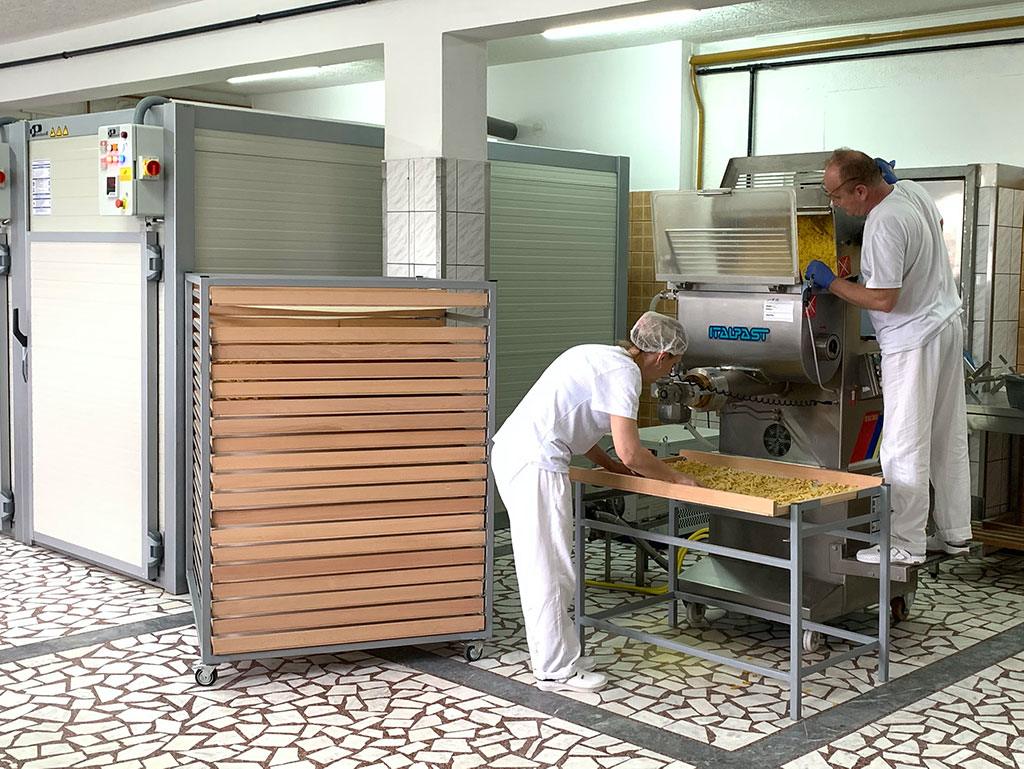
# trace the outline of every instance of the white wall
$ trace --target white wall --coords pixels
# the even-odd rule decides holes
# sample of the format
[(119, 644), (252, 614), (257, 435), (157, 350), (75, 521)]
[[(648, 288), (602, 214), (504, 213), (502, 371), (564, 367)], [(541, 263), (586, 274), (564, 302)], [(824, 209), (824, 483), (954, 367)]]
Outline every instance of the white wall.
[(252, 96), (252, 105), (255, 109), (299, 115), (380, 125), (384, 125), (384, 80), (350, 85)]
[[(630, 157), (630, 176), (632, 189), (678, 188), (680, 182), (681, 119), (688, 126), (682, 139), (688, 149), (682, 158), (684, 179), (689, 182), (690, 137), (688, 101), (683, 99), (684, 46), (678, 42), (488, 67), (488, 114), (520, 125), (519, 143)], [(253, 107), (264, 110), (376, 124), (384, 124), (384, 81), (372, 83), (254, 96)]]
[[(1024, 145), (1019, 127), (1024, 123), (1024, 101), (1019, 96), (1024, 86), (1024, 44), (806, 66), (758, 73), (754, 153), (761, 154), (820, 151), (848, 146), (898, 161), (896, 167), (951, 165), (984, 162), (998, 162), (1024, 166)], [(729, 157), (746, 154), (747, 95), (748, 77), (745, 73), (703, 76), (699, 80), (707, 116), (703, 186), (717, 186)], [(968, 38), (940, 38), (916, 41), (914, 46), (932, 46), (961, 41)], [(1014, 37), (1020, 30), (1002, 32), (999, 37)], [(884, 28), (895, 29), (905, 25), (889, 21)]]
[(516, 122), (523, 129), (516, 142), (630, 157), (630, 188), (643, 190), (679, 187), (683, 43), (675, 42), (529, 62), (494, 66), (488, 69), (488, 115)]

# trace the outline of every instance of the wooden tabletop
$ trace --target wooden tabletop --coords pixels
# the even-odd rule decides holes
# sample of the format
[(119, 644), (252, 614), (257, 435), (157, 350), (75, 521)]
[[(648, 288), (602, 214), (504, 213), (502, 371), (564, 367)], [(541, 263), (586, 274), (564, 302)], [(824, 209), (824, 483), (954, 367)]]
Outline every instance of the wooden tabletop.
[[(787, 515), (791, 505), (777, 503), (773, 499), (680, 484), (612, 472), (599, 468), (588, 468), (571, 467), (569, 475), (572, 481), (713, 507), (775, 517)], [(672, 463), (685, 459), (752, 472), (817, 481), (821, 483), (838, 483), (853, 486), (854, 490), (817, 497), (823, 505), (855, 499), (860, 490), (881, 485), (881, 478), (788, 463), (737, 456), (682, 450), (678, 456), (666, 458), (661, 461)]]

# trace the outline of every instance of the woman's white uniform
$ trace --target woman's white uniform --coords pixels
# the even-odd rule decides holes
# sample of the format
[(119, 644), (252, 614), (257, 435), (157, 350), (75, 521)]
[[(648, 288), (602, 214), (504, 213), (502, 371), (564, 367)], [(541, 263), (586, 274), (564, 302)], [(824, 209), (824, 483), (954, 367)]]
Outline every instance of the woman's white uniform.
[(571, 456), (588, 452), (610, 429), (611, 415), (636, 419), (642, 385), (640, 368), (620, 346), (582, 345), (568, 349), (549, 366), (494, 437), (491, 464), (497, 487), (508, 511), (517, 577), (533, 671), (537, 679), (554, 680), (572, 677), (581, 650), (569, 612), (576, 588), (571, 549), (573, 519), (568, 469)]

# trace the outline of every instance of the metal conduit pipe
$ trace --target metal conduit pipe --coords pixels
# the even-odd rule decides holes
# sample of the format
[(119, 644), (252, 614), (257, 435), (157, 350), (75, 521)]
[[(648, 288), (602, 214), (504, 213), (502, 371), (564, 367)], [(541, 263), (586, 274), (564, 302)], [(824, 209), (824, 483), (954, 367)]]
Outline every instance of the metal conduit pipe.
[(133, 124), (140, 125), (144, 123), (145, 115), (150, 108), (159, 104), (169, 103), (170, 100), (161, 96), (151, 95), (143, 98), (137, 103), (133, 115)]
[(518, 134), (518, 125), (512, 122), (489, 116), (487, 118), (487, 134), (492, 136), (510, 141), (514, 141)]
[(128, 39), (66, 51), (45, 54), (23, 59), (0, 62), (0, 69), (4, 69), (57, 60), (64, 60), (79, 56), (143, 46), (152, 43), (185, 38), (198, 35), (303, 16), (319, 12), (335, 10), (368, 3), (375, 0), (329, 0), (329, 1), (207, 24), (189, 28)]
[[(700, 96), (697, 78), (697, 67), (721, 64), (749, 62), (743, 69), (753, 72), (753, 61), (803, 54), (822, 52), (933, 37), (939, 37), (1013, 28), (1024, 26), (1024, 15), (1003, 18), (880, 33), (871, 33), (780, 45), (696, 55), (690, 58), (691, 86), (697, 109), (697, 137), (696, 186), (699, 190), (703, 185), (703, 175), (705, 112)], [(892, 56), (929, 51), (950, 50), (999, 44), (1010, 44), (1017, 41), (980, 41), (956, 46), (936, 47), (906, 51), (873, 52), (875, 57)], [(846, 57), (830, 57), (830, 62), (869, 57), (866, 55), (853, 55)], [(803, 60), (801, 64), (825, 63), (825, 58)], [(778, 68), (788, 63), (763, 65), (759, 68)]]
[(654, 312), (656, 309), (659, 302), (663, 300), (677, 300), (677, 297), (674, 292), (668, 290), (664, 290), (655, 295), (652, 299), (649, 305), (649, 311)]

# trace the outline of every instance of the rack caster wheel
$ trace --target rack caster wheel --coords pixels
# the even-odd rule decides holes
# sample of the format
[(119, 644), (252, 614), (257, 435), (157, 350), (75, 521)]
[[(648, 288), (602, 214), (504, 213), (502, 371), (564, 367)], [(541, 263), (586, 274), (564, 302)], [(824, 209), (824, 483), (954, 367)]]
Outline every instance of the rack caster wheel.
[(696, 627), (704, 624), (707, 609), (706, 605), (690, 602), (684, 602), (687, 622), (689, 626)]
[(202, 686), (211, 686), (216, 682), (218, 675), (217, 668), (213, 666), (200, 665), (195, 668), (195, 677), (196, 683)]
[(914, 600), (914, 592), (912, 591), (902, 596), (898, 596), (893, 598), (890, 603), (891, 607), (891, 615), (893, 623), (896, 624), (905, 620), (909, 617), (911, 608)]
[(483, 643), (478, 643), (476, 644), (466, 644), (464, 651), (464, 655), (467, 662), (474, 662), (480, 660), (483, 656)]
[(807, 630), (803, 630), (802, 643), (804, 652), (812, 653), (818, 650), (821, 644), (822, 640), (821, 634), (817, 631)]

